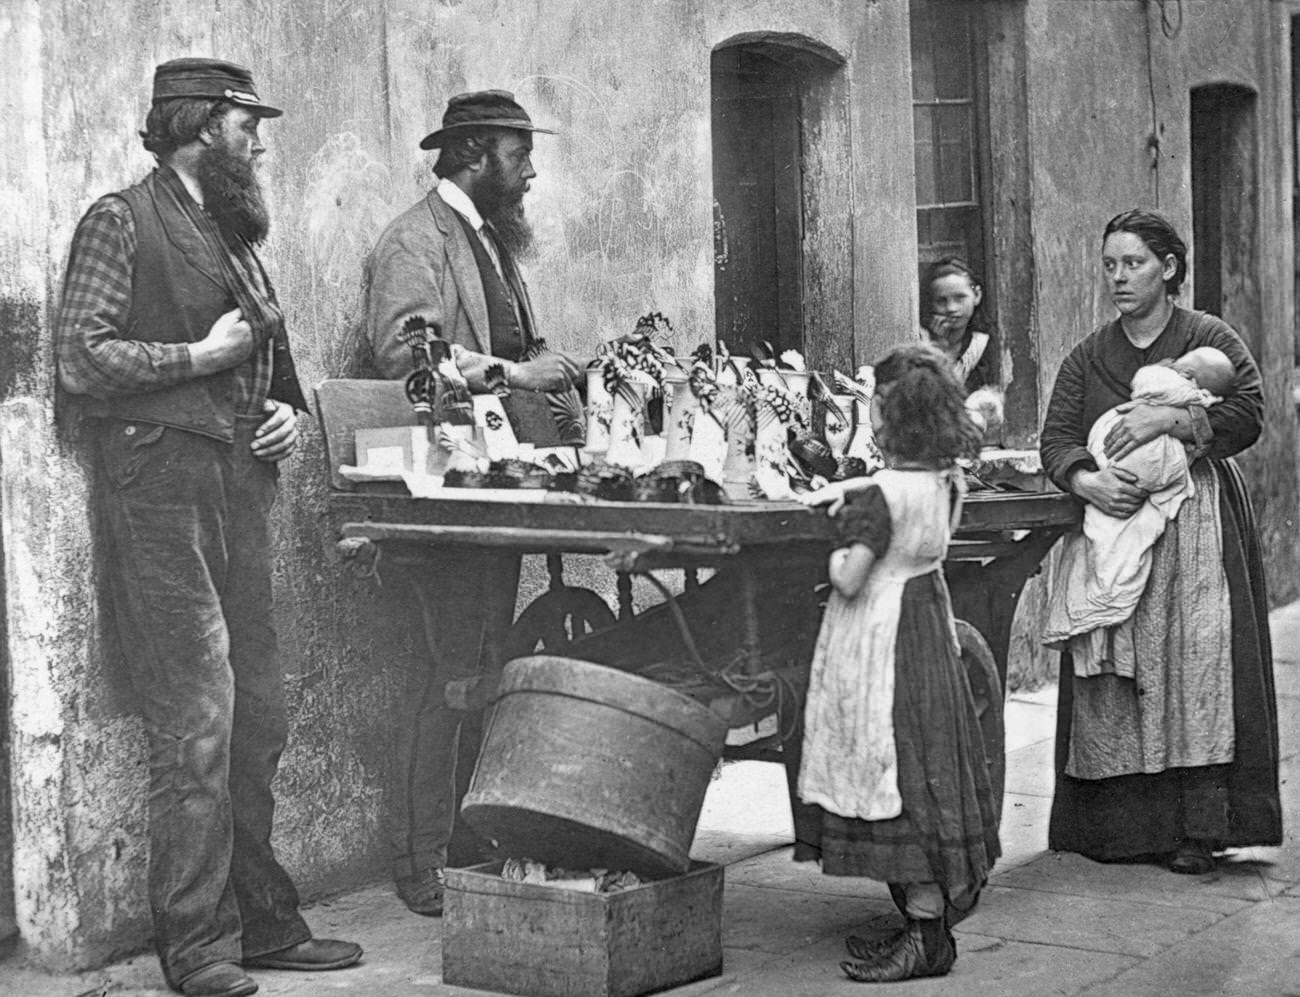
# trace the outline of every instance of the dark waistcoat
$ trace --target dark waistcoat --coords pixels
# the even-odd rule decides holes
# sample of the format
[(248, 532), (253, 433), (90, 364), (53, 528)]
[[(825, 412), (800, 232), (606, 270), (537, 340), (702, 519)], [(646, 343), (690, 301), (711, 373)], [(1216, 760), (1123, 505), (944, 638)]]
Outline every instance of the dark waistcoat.
[[(457, 217), (465, 231), (478, 268), (488, 310), (490, 333), (490, 349), (493, 356), (517, 362), (532, 338), (531, 330), (521, 327), (520, 316), (526, 313), (526, 308), (516, 308), (515, 292), (503, 281), (483, 243), (469, 222), (457, 212)], [(508, 274), (512, 268), (502, 249), (498, 251), (502, 253), (502, 267)]]
[[(238, 306), (222, 276), (220, 264), (156, 172), (118, 194), (131, 209), (136, 235), (136, 253), (132, 281), (132, 302), (128, 328), (123, 331), (123, 338), (144, 342), (191, 343), (202, 340), (218, 317)], [(232, 369), (152, 391), (108, 399), (99, 407), (100, 414), (128, 420), (160, 424), (229, 441), (233, 440), (235, 419)]]

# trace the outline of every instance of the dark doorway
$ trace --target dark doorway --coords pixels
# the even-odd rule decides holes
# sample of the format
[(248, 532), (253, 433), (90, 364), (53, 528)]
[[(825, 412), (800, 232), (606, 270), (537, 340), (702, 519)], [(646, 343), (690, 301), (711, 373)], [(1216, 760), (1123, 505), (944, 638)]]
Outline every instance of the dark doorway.
[(747, 351), (754, 342), (769, 341), (779, 350), (802, 350), (801, 201), (799, 102), (796, 81), (787, 64), (762, 49), (736, 47), (719, 51), (713, 57), (712, 125), (716, 237), (715, 256), (716, 335), (734, 352)]
[[(812, 362), (837, 349), (822, 329), (847, 330), (841, 315), (851, 308), (851, 281), (845, 282), (852, 260), (844, 259), (851, 214), (848, 190), (847, 123), (837, 116), (844, 105), (835, 98), (840, 58), (815, 42), (793, 36), (767, 35), (738, 39), (715, 50), (712, 60), (712, 116), (715, 246), (715, 335), (734, 353), (748, 353), (757, 343), (768, 342), (778, 351), (797, 350)], [(840, 259), (827, 267), (822, 248), (836, 243)], [(817, 293), (809, 293), (810, 278), (816, 281)]]
[(1257, 215), (1256, 93), (1246, 88), (1232, 85), (1210, 85), (1191, 90), (1191, 169), (1193, 214), (1192, 269), (1195, 308), (1219, 315), (1239, 332), (1256, 357), (1260, 357), (1260, 304), (1256, 223)]

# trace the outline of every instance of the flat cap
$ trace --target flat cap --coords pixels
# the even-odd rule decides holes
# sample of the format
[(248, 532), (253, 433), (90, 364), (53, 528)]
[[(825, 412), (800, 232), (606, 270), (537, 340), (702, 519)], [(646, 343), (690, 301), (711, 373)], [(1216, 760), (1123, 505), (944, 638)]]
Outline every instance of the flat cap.
[(502, 90), (488, 90), (458, 94), (450, 98), (442, 122), (441, 128), (426, 136), (419, 144), (421, 149), (427, 150), (440, 147), (441, 142), (448, 133), (467, 129), (489, 127), (501, 127), (548, 134), (556, 134), (553, 130), (539, 127), (533, 124), (527, 112), (515, 101), (513, 93)]
[(261, 117), (279, 117), (284, 111), (261, 101), (256, 92), (251, 72), (247, 68), (231, 62), (201, 57), (185, 57), (162, 63), (155, 70), (152, 100), (154, 104), (176, 98), (198, 98), (226, 100), (246, 108)]

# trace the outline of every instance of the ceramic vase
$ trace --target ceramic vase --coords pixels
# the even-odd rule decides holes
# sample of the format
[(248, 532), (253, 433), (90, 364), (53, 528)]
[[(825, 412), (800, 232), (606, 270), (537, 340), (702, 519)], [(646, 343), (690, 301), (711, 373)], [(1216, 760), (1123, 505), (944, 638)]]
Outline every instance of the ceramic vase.
[(603, 368), (599, 366), (587, 368), (587, 399), (586, 412), (587, 416), (586, 439), (583, 452), (594, 457), (606, 453), (610, 442), (610, 429), (613, 406), (613, 399), (605, 385)]
[(504, 460), (516, 457), (519, 446), (499, 396), (493, 393), (475, 394), (472, 398), (477, 435), (481, 437), (482, 447), (489, 460)]
[(823, 436), (830, 451), (837, 460), (846, 456), (858, 423), (856, 403), (854, 396), (848, 395), (832, 395), (831, 399), (839, 410), (838, 415), (828, 407), (824, 411)]
[(613, 394), (608, 432), (608, 445), (604, 456), (607, 463), (627, 468), (636, 472), (644, 469), (646, 463), (642, 448), (642, 442), (645, 432), (645, 404), (650, 385), (630, 379), (622, 382)]
[(685, 371), (669, 369), (665, 371), (666, 416), (664, 420), (665, 460), (671, 461), (688, 459), (693, 428), (699, 409), (699, 400), (689, 386)]
[(751, 498), (750, 484), (755, 472), (754, 440), (755, 426), (749, 408), (738, 387), (720, 386), (713, 406), (726, 430), (727, 445), (722, 474), (723, 489), (730, 498), (742, 500)]
[(870, 418), (870, 402), (855, 398), (854, 405), (854, 426), (852, 436), (847, 446), (845, 456), (861, 458), (866, 465), (868, 474), (884, 466), (884, 460), (875, 440)]
[(757, 405), (755, 435), (754, 476), (763, 495), (769, 499), (788, 499), (793, 496), (787, 469), (789, 461), (787, 426), (770, 403), (760, 400)]
[(727, 455), (727, 436), (725, 427), (721, 424), (718, 417), (711, 409), (706, 409), (697, 399), (690, 439), (687, 450), (687, 459), (700, 465), (706, 478), (721, 485), (723, 481), (723, 470)]
[(806, 427), (811, 428), (811, 401), (808, 390), (811, 375), (808, 371), (796, 370), (783, 370), (778, 372), (781, 376), (789, 393), (794, 397), (796, 412), (801, 423)]

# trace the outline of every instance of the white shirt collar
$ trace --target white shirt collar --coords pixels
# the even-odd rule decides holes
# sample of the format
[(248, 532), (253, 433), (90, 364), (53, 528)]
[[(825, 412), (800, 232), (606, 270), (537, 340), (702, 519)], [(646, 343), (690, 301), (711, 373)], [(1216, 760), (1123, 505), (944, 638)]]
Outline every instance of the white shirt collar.
[(452, 180), (445, 177), (440, 179), (435, 191), (450, 207), (467, 220), (475, 231), (481, 233), (484, 221), (469, 195)]

